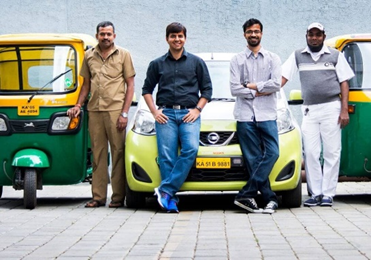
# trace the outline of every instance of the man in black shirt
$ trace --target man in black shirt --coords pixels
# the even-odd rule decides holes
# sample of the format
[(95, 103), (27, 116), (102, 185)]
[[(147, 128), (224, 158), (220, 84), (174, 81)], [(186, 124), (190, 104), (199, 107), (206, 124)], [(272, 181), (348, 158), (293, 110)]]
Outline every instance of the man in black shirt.
[[(212, 92), (212, 85), (206, 64), (202, 59), (185, 51), (184, 46), (186, 39), (186, 29), (181, 23), (170, 23), (166, 29), (166, 39), (169, 45), (169, 51), (164, 55), (152, 61), (149, 65), (146, 78), (142, 90), (142, 94), (149, 108), (155, 119), (160, 170), (162, 180), (160, 186), (154, 189), (159, 203), (162, 208), (168, 212), (179, 212), (177, 207), (178, 199), (176, 193), (185, 181), (197, 155), (199, 143), (200, 119), (200, 114), (203, 108), (211, 98)], [(152, 93), (158, 83), (158, 89), (155, 105)], [(177, 153), (180, 145), (180, 154)]]

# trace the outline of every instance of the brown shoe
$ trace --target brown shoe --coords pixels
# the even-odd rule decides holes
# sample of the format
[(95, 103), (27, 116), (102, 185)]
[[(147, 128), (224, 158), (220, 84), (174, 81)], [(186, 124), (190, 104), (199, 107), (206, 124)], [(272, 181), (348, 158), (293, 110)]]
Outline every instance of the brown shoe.
[(124, 203), (120, 201), (116, 202), (118, 201), (111, 201), (109, 205), (109, 208), (116, 208), (123, 207), (124, 205)]
[(92, 200), (88, 202), (85, 205), (86, 208), (96, 208), (101, 206), (105, 206), (105, 203), (97, 200)]

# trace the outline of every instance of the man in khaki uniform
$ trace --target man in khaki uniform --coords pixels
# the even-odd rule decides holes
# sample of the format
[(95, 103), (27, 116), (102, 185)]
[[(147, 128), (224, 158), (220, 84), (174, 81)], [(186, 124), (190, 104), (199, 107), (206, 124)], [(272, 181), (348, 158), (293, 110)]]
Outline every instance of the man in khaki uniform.
[(125, 132), (128, 120), (128, 113), (132, 100), (134, 92), (134, 82), (135, 72), (130, 54), (127, 50), (115, 45), (114, 40), (116, 36), (114, 26), (111, 22), (105, 21), (98, 24), (96, 37), (98, 41), (98, 45), (86, 52), (80, 74), (84, 79), (81, 91), (76, 105), (66, 112), (71, 117), (75, 117), (79, 115), (81, 107), (90, 92), (90, 97), (87, 108), (89, 112), (89, 129), (91, 140), (93, 156), (93, 166), (92, 191), (93, 199), (86, 204), (85, 207), (95, 207), (104, 206), (106, 203), (108, 179), (108, 141), (110, 145), (112, 157), (112, 164), (111, 181), (113, 194), (109, 206), (114, 208), (123, 206), (125, 197), (124, 142), (125, 144)]

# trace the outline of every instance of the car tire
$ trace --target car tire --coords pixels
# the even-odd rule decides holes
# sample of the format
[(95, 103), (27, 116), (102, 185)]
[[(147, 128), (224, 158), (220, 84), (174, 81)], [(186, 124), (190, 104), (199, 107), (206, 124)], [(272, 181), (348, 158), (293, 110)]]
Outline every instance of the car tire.
[(286, 191), (282, 193), (282, 202), (285, 207), (289, 208), (293, 208), (300, 207), (302, 202), (302, 180), (301, 177), (296, 188), (292, 190)]
[(130, 189), (128, 184), (127, 183), (125, 184), (126, 188), (126, 206), (129, 208), (142, 208), (145, 206), (146, 202), (146, 193), (133, 191)]

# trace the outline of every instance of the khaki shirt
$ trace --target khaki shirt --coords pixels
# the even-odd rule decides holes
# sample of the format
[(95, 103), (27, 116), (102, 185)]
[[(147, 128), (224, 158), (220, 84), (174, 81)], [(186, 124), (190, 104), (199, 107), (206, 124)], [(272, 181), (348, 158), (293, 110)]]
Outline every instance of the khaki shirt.
[(90, 80), (91, 85), (90, 88), (90, 98), (88, 104), (88, 111), (110, 111), (122, 109), (126, 91), (125, 79), (135, 76), (135, 72), (130, 53), (125, 49), (114, 45), (112, 52), (108, 55), (106, 60), (103, 60), (100, 49), (97, 44), (97, 46), (91, 49), (86, 52), (81, 69), (80, 76), (84, 77), (86, 80)]

